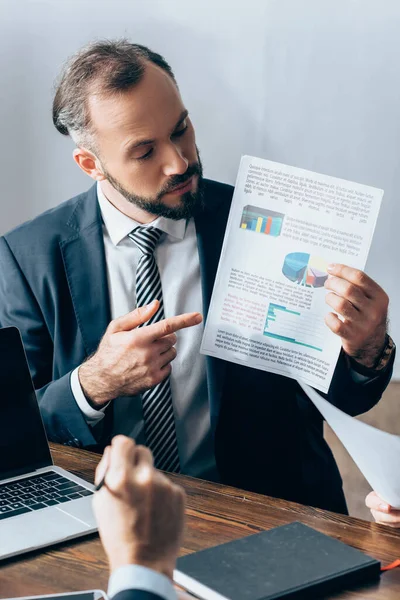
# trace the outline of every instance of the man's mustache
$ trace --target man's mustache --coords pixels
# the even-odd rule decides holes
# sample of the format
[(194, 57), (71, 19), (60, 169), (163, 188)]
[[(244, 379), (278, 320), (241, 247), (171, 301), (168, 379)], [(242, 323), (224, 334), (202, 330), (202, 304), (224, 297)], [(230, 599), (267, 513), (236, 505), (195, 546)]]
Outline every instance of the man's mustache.
[(159, 196), (166, 194), (171, 191), (176, 187), (184, 185), (189, 179), (195, 175), (202, 175), (202, 170), (200, 164), (196, 162), (188, 166), (188, 168), (184, 174), (172, 176), (167, 183), (160, 192)]

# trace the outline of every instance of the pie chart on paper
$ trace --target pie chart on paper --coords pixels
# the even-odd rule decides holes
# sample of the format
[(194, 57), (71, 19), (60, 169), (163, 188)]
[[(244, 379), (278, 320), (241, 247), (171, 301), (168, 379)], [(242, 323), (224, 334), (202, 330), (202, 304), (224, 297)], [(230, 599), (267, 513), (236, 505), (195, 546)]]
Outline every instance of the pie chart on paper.
[(316, 288), (323, 287), (328, 275), (327, 270), (328, 262), (322, 258), (303, 252), (294, 252), (286, 255), (282, 270), (283, 275), (289, 280), (302, 286)]

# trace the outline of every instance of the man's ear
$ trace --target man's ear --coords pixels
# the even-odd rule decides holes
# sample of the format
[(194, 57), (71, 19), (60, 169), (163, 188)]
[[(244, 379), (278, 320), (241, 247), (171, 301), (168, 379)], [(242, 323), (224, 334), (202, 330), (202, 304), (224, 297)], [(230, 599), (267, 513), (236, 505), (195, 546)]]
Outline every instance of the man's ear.
[(81, 147), (76, 147), (73, 152), (73, 157), (78, 166), (89, 176), (96, 181), (101, 181), (106, 179), (99, 166), (98, 161), (96, 157), (93, 153), (86, 149)]

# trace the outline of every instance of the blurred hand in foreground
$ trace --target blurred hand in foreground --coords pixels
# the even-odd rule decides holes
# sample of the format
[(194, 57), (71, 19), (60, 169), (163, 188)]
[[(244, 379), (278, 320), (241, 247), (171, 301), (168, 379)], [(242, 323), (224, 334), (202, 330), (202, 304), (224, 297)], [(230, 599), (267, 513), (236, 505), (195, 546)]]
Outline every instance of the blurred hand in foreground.
[(382, 524), (390, 526), (394, 528), (400, 528), (400, 511), (393, 508), (387, 503), (384, 501), (373, 491), (366, 498), (366, 506), (370, 509), (373, 516), (376, 522)]
[(100, 537), (109, 560), (111, 573), (123, 565), (134, 564), (147, 567), (167, 576), (171, 579), (181, 543), (184, 524), (185, 493), (182, 488), (174, 484), (163, 474), (154, 468), (152, 454), (146, 447), (136, 445), (132, 439), (120, 435), (113, 438), (111, 446), (107, 447), (96, 471), (95, 481), (97, 485), (105, 475), (105, 482), (101, 489), (95, 494), (93, 504), (99, 530)]

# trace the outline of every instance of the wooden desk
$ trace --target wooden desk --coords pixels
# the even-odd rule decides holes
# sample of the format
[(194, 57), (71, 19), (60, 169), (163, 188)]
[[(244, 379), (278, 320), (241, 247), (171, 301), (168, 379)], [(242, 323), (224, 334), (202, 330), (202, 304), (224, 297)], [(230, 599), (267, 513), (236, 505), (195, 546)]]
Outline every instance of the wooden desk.
[[(183, 476), (171, 476), (185, 488), (187, 495), (187, 529), (182, 552), (184, 554), (209, 547), (296, 520), (304, 523), (362, 550), (386, 564), (400, 557), (400, 532), (378, 525), (324, 511), (303, 506)], [(0, 598), (27, 595), (56, 593), (95, 588), (107, 589), (108, 572), (105, 556), (98, 537), (91, 537), (63, 544), (50, 549), (0, 563)], [(99, 459), (98, 455), (84, 451), (51, 444), (55, 463), (92, 482), (94, 471)], [(336, 595), (335, 599), (364, 599), (384, 600), (400, 598), (400, 568), (383, 574), (379, 583), (360, 589)]]

